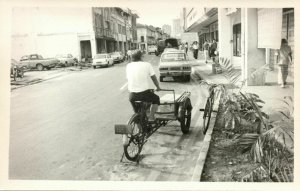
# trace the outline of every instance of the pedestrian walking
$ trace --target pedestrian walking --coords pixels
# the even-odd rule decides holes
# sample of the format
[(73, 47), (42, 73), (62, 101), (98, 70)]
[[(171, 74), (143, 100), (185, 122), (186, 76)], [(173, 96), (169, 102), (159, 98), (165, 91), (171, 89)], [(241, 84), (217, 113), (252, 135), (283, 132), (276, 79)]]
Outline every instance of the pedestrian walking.
[(282, 39), (281, 42), (281, 46), (279, 50), (278, 50), (276, 54), (277, 54), (278, 72), (278, 84), (281, 85), (282, 88), (284, 88), (286, 84), (286, 81), (288, 74), (289, 65), (293, 64), (292, 63), (292, 53), (291, 48), (288, 44), (288, 43), (286, 39)]
[(127, 58), (128, 62), (131, 62), (131, 58), (132, 52), (130, 49), (128, 49), (127, 54)]
[(213, 39), (213, 41), (210, 47), (210, 57), (211, 57), (214, 62), (215, 60), (215, 56), (216, 56), (215, 52), (217, 49), (217, 43), (215, 39)]
[(203, 48), (204, 51), (205, 63), (207, 63), (208, 58), (209, 54), (208, 56), (209, 52), (208, 53), (209, 49), (209, 44), (207, 40), (205, 40), (205, 41), (202, 48)]
[(187, 55), (188, 47), (188, 43), (187, 41), (184, 45), (184, 47), (186, 55)]
[(193, 54), (195, 59), (199, 58), (198, 57), (198, 53), (199, 49), (198, 43), (196, 40), (193, 44), (192, 49), (193, 47)]

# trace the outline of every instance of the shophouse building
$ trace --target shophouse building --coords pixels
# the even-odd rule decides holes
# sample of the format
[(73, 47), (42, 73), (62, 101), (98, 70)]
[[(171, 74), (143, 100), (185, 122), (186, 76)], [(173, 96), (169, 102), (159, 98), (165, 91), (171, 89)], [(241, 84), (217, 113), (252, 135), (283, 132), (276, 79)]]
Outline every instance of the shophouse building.
[(289, 44), (294, 51), (294, 8), (228, 8), (211, 8), (195, 9), (191, 9), (187, 9), (187, 27), (186, 32), (198, 32), (200, 44), (203, 44), (204, 40), (212, 41), (212, 39), (216, 39), (218, 43), (219, 56), (230, 60), (236, 70), (240, 70), (242, 78), (240, 79), (246, 81), (246, 85), (265, 85), (269, 83), (265, 72), (261, 72), (254, 77), (252, 75), (254, 71), (257, 71), (266, 66), (271, 70), (275, 68), (276, 59), (275, 50), (280, 48), (281, 39), (284, 38), (288, 40)]
[(130, 47), (137, 46), (136, 23), (137, 14), (126, 8), (108, 7), (79, 8), (77, 7), (61, 8), (53, 7), (21, 7), (19, 8), (13, 8), (12, 15), (12, 58), (18, 60), (22, 55), (37, 53), (45, 57), (53, 57), (57, 54), (71, 54), (81, 60), (83, 58), (91, 58), (98, 53), (108, 53), (116, 51), (120, 51), (124, 52)]

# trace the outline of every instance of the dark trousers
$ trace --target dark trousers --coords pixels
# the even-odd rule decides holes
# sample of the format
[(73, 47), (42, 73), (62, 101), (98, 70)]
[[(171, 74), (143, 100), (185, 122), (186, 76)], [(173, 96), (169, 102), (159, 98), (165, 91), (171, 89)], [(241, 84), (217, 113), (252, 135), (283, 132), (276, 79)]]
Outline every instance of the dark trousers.
[(135, 101), (151, 102), (149, 103), (154, 104), (160, 104), (160, 100), (159, 96), (154, 93), (154, 92), (150, 90), (145, 90), (147, 91), (139, 92), (131, 92), (129, 95), (129, 101), (130, 101), (134, 111), (135, 112), (137, 113), (138, 111), (138, 109), (135, 103)]
[(198, 57), (198, 49), (194, 49), (196, 50), (193, 50), (193, 55), (196, 60)]

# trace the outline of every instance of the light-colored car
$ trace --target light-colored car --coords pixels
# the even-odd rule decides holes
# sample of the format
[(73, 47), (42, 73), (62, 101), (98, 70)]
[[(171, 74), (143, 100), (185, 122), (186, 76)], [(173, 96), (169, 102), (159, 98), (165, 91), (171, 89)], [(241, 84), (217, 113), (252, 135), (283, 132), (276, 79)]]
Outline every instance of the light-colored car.
[(172, 76), (175, 80), (180, 78), (185, 80), (186, 81), (190, 81), (191, 67), (190, 63), (188, 61), (187, 56), (184, 51), (176, 50), (171, 50), (164, 52), (161, 56), (159, 65), (160, 81), (162, 82), (164, 77)]
[(112, 59), (113, 57), (114, 63), (120, 62), (123, 62), (125, 60), (125, 56), (120, 52), (114, 52), (112, 53), (111, 54)]
[(28, 69), (32, 69), (35, 68), (40, 71), (41, 71), (45, 68), (50, 69), (55, 67), (59, 62), (59, 60), (55, 58), (46, 58), (44, 59), (41, 55), (37, 54), (33, 54), (29, 55), (21, 56), (20, 63), (22, 66), (26, 66)]
[(157, 52), (157, 46), (153, 45), (149, 45), (151, 46), (148, 46), (148, 54), (155, 53)]
[(71, 55), (73, 54), (59, 54), (54, 58), (57, 58), (59, 60), (59, 64), (57, 65), (65, 67), (69, 66), (73, 66), (76, 62), (77, 59), (76, 58)]
[(104, 67), (102, 66), (108, 67), (110, 65), (112, 66), (114, 63), (113, 59), (110, 54), (104, 53), (106, 54), (96, 54), (93, 59), (92, 65), (94, 68), (95, 70), (97, 66)]

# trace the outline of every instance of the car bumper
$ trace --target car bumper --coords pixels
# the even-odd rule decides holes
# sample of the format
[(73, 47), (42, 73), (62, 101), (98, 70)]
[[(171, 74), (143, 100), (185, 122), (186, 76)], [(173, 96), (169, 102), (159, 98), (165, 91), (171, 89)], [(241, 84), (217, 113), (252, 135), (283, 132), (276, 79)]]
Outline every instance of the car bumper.
[(120, 58), (114, 58), (113, 62), (114, 61), (115, 62), (122, 61), (124, 59)]
[(48, 65), (45, 67), (53, 68), (59, 63), (53, 63)]
[(102, 63), (98, 62), (96, 63), (92, 63), (92, 66), (105, 66), (109, 64), (106, 62), (100, 62)]
[(163, 72), (160, 72), (160, 76), (186, 76), (191, 74), (191, 71), (167, 71)]

